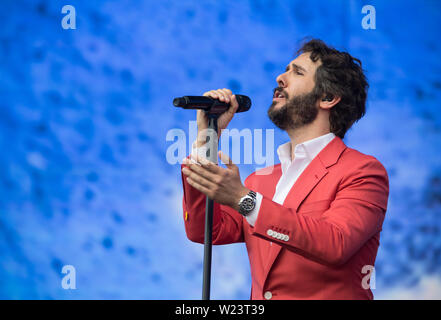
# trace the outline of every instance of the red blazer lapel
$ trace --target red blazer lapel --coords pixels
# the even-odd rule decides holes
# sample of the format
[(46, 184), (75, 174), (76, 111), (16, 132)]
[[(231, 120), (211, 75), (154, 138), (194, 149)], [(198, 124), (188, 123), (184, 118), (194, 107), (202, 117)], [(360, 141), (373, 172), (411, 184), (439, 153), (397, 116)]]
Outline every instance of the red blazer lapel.
[(286, 197), (285, 204), (288, 198), (291, 206), (296, 212), (301, 204), (314, 188), (328, 172), (327, 168), (335, 164), (343, 151), (346, 147), (339, 137), (335, 137), (311, 162), (302, 173)]

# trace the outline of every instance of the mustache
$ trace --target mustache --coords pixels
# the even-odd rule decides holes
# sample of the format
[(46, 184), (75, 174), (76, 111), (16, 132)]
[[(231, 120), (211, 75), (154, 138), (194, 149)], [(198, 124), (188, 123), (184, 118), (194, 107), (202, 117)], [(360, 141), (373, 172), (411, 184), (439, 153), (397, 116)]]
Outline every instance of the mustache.
[(283, 93), (284, 97), (287, 99), (289, 99), (289, 96), (287, 92), (281, 87), (277, 87), (273, 89), (273, 96), (274, 96), (276, 92), (280, 92)]

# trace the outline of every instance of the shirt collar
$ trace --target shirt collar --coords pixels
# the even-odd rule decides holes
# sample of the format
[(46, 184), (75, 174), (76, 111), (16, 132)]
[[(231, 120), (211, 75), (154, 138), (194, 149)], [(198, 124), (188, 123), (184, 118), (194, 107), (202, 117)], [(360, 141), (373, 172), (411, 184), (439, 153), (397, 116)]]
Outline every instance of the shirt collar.
[[(310, 163), (324, 147), (331, 141), (335, 138), (335, 134), (331, 132), (331, 133), (326, 134), (304, 142), (296, 145), (294, 151), (294, 159), (305, 159)], [(282, 172), (283, 174), (291, 163), (291, 141), (286, 142), (278, 147), (277, 151), (282, 167)]]

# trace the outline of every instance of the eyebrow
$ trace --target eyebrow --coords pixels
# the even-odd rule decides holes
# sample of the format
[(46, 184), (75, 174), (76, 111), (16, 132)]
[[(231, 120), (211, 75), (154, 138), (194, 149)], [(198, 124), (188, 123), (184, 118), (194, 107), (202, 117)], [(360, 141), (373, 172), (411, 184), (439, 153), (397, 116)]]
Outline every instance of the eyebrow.
[(306, 69), (305, 69), (302, 67), (294, 63), (291, 63), (291, 65), (288, 65), (285, 70), (286, 73), (288, 71), (290, 66), (294, 69), (297, 69), (299, 71), (303, 71), (301, 72), (307, 73)]

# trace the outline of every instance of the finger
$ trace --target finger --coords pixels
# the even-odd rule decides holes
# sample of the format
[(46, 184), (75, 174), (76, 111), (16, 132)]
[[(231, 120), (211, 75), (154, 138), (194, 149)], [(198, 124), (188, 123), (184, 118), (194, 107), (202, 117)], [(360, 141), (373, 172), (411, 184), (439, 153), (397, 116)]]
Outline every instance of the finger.
[(201, 176), (207, 180), (213, 183), (216, 183), (217, 179), (217, 175), (216, 175), (212, 172), (206, 168), (202, 165), (197, 165), (193, 164), (188, 166), (192, 171)]
[(224, 169), (220, 167), (216, 164), (209, 160), (205, 158), (198, 158), (200, 159), (200, 163), (203, 168), (213, 173), (213, 174), (217, 175), (221, 174)]
[(236, 95), (232, 95), (231, 98), (230, 107), (227, 112), (232, 113), (232, 114), (236, 113), (237, 110), (239, 106), (239, 104), (236, 98)]
[(226, 100), (225, 101), (226, 103), (230, 103), (232, 94), (232, 91), (228, 89), (224, 88), (225, 89), (220, 89)]
[(229, 156), (221, 151), (218, 152), (219, 156), (220, 160), (221, 158), (222, 163), (223, 163), (230, 169), (234, 169), (232, 168), (236, 167), (234, 163), (232, 161)]
[(188, 177), (187, 176), (186, 180), (190, 185), (199, 191), (203, 193), (208, 196), (211, 192), (210, 189), (209, 189), (195, 181), (192, 178)]
[(208, 180), (194, 171), (189, 169), (191, 167), (190, 166), (187, 168), (183, 167), (182, 171), (185, 175), (193, 181), (206, 188), (211, 190), (211, 189), (215, 187), (215, 184), (212, 182)]
[(229, 95), (229, 96), (233, 95), (232, 91), (229, 89), (225, 88), (221, 89)]
[(225, 91), (223, 89), (219, 89), (215, 91), (219, 94), (219, 100), (227, 103), (229, 102), (229, 94)]
[[(225, 169), (220, 167), (216, 164), (201, 156), (197, 156), (198, 161), (197, 159), (199, 165), (205, 169), (215, 174), (216, 175), (222, 174)], [(196, 156), (192, 155), (190, 156), (193, 156), (193, 159), (196, 159)]]
[(189, 158), (184, 158), (183, 160), (183, 164), (185, 164), (188, 168), (191, 165), (195, 165), (200, 166), (200, 164), (195, 160), (195, 156), (192, 154), (191, 153)]
[(204, 93), (203, 96), (205, 96), (210, 97), (214, 99), (218, 99), (219, 97), (219, 93), (215, 90), (211, 90), (209, 91)]
[[(195, 164), (199, 166), (201, 166), (202, 156), (201, 156), (197, 153), (191, 153), (190, 155), (190, 159), (191, 163)], [(202, 140), (201, 142), (203, 142)]]

